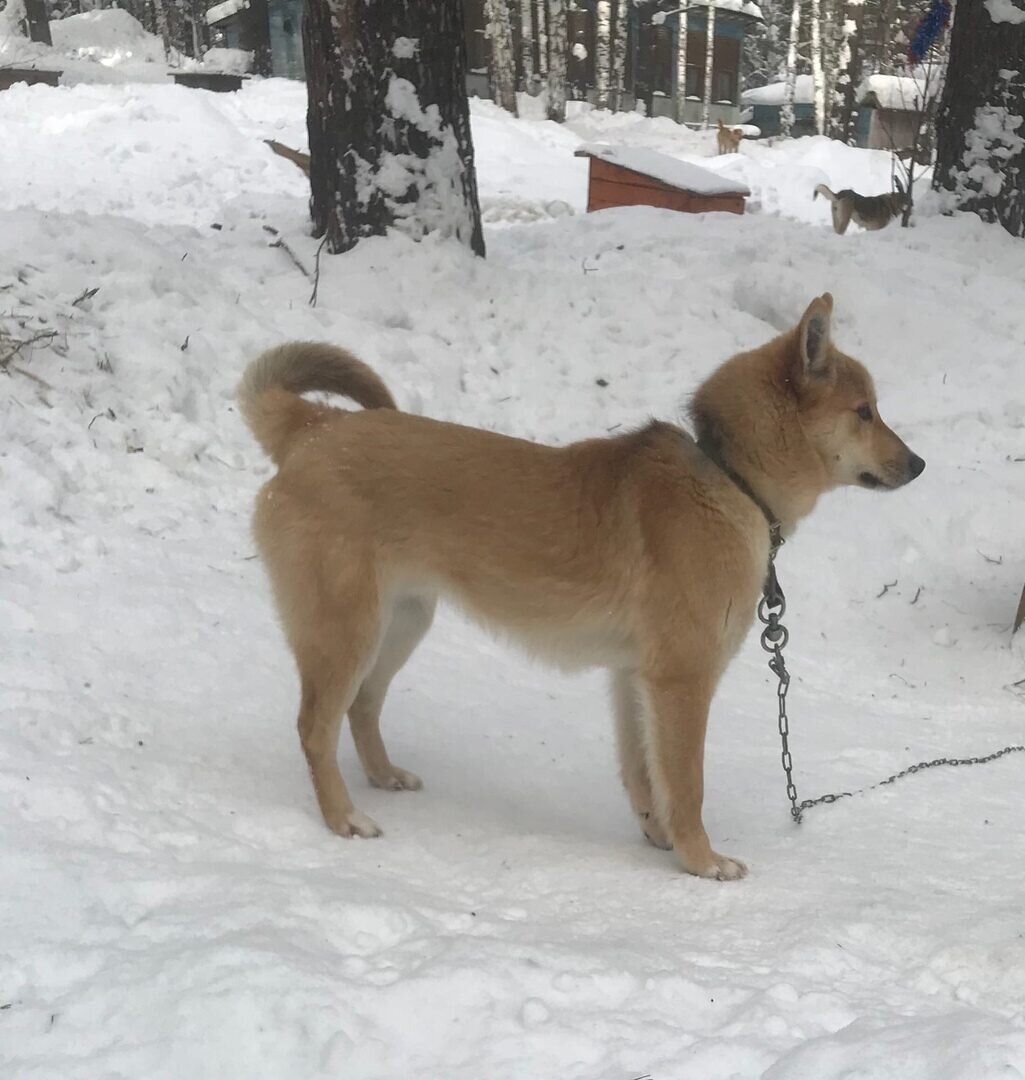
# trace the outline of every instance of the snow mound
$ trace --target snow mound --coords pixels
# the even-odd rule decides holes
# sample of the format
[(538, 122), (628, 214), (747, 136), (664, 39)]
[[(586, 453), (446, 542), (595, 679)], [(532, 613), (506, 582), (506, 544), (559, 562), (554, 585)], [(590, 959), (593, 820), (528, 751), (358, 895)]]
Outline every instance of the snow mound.
[(145, 30), (139, 21), (128, 12), (117, 7), (83, 12), (50, 23), (54, 48), (70, 57), (93, 60), (108, 66), (115, 66), (129, 60), (158, 64), (165, 64), (165, 55), (161, 39)]
[(253, 54), (246, 50), (230, 48), (216, 47), (207, 50), (202, 59), (202, 63), (195, 67), (203, 70), (228, 74), (243, 74), (248, 72), (252, 65)]

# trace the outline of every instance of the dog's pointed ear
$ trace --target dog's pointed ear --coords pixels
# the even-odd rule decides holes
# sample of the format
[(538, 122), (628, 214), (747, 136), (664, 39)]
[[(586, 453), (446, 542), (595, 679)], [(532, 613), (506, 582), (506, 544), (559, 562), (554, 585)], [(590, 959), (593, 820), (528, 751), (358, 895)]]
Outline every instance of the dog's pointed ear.
[(801, 319), (798, 330), (798, 340), (801, 365), (804, 375), (819, 378), (825, 377), (830, 373), (832, 362), (830, 353), (831, 337), (831, 317), (833, 306), (833, 297), (827, 292), (810, 303)]

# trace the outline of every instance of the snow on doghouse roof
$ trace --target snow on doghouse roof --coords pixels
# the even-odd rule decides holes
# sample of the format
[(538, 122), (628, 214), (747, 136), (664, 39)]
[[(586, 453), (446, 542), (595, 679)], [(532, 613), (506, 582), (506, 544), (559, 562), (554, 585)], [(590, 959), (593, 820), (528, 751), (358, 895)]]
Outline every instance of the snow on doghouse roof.
[[(746, 90), (741, 94), (741, 102), (746, 105), (782, 105), (784, 100), (786, 82), (776, 82), (765, 86)], [(811, 104), (814, 100), (814, 91), (812, 75), (797, 75), (796, 81), (794, 102), (798, 104)]]
[(924, 67), (915, 70), (914, 77), (873, 74), (864, 79), (858, 87), (857, 96), (858, 103), (885, 109), (912, 111), (918, 110), (922, 102), (937, 97), (940, 81), (937, 71), (933, 70), (930, 75)]
[(576, 150), (577, 155), (592, 156), (659, 181), (679, 189), (698, 194), (711, 195), (738, 194), (747, 196), (751, 193), (746, 186), (738, 182), (724, 177), (713, 171), (649, 149), (634, 147), (611, 146), (606, 144), (587, 144)]

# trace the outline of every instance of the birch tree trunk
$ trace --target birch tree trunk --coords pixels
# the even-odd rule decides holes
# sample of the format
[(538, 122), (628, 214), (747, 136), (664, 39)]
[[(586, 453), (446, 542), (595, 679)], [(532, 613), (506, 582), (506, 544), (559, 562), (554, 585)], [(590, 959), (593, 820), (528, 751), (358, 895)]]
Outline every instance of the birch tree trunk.
[(362, 237), (382, 234), (393, 227), (417, 239), (430, 232), (457, 237), (477, 254), (484, 255), (465, 79), (465, 43), (461, 0), (390, 0), (386, 3), (367, 3), (363, 0), (306, 0), (303, 17), (303, 42), (307, 77), (311, 199), (314, 235), (324, 237), (329, 252), (349, 251)]
[(955, 208), (975, 213), (986, 222), (999, 222), (1013, 236), (1025, 238), (1025, 6), (1012, 0), (1009, 5), (962, 2), (958, 4), (951, 32), (949, 61), (937, 122), (937, 153), (933, 187), (948, 192)]
[(207, 44), (205, 14), (206, 16), (206, 7), (202, 0), (189, 0), (191, 28), (192, 32), (192, 55), (200, 60), (206, 51)]
[(549, 69), (549, 38), (547, 18), (549, 12), (554, 10), (554, 6), (550, 3), (546, 5), (546, 0), (536, 0), (535, 7), (537, 27), (538, 61), (538, 73), (543, 79), (547, 76)]
[(686, 0), (682, 0), (678, 17), (677, 49), (676, 62), (676, 85), (675, 120), (682, 125), (685, 121), (685, 116), (687, 93), (687, 61), (689, 4)]
[(702, 123), (705, 128), (710, 127), (710, 110), (714, 77), (714, 53), (716, 10), (716, 0), (708, 0), (706, 34), (706, 47), (704, 98), (703, 106)]
[(169, 0), (153, 0), (157, 32), (162, 40), (166, 60), (170, 60), (172, 46), (170, 37), (168, 15), (166, 6)]
[(534, 40), (532, 11), (533, 7), (533, 0), (520, 0), (521, 38), (521, 64), (524, 89), (529, 91), (534, 78)]
[(609, 104), (611, 57), (611, 0), (597, 0), (596, 11), (596, 108), (607, 109)]
[(548, 42), (547, 103), (547, 118), (560, 123), (565, 120), (567, 91), (566, 85), (568, 32), (565, 0), (548, 0), (549, 30)]
[(625, 86), (625, 67), (629, 28), (629, 12), (630, 0), (617, 0), (611, 63), (611, 106), (614, 111), (622, 110)]
[(811, 56), (814, 96), (816, 132), (821, 135), (825, 133), (825, 86), (823, 70), (821, 22), (821, 0), (811, 0)]
[(865, 0), (848, 0), (845, 27), (848, 53), (842, 86), (843, 101), (840, 111), (839, 135), (846, 143), (853, 145), (856, 139), (857, 91), (861, 82), (863, 62), (862, 37), (862, 29), (866, 11)]
[(801, 13), (801, 0), (792, 0), (790, 30), (783, 104), (781, 110), (781, 132), (784, 137), (789, 137), (795, 120), (794, 105), (797, 71), (797, 55)]
[[(517, 116), (516, 85), (516, 66), (507, 0), (485, 0), (486, 34), (490, 42), (491, 60), (491, 78), (495, 99), (501, 107)], [(390, 4), (395, 0), (386, 0)]]

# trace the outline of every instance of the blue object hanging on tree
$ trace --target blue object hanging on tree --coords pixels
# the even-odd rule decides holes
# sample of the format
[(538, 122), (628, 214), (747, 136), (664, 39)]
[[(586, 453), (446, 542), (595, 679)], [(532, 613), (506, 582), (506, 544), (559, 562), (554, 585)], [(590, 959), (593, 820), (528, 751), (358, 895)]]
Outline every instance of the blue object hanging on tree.
[(921, 62), (930, 48), (948, 25), (951, 17), (952, 6), (950, 0), (931, 0), (929, 8), (919, 21), (914, 31), (908, 50), (907, 56), (909, 64), (917, 64)]

